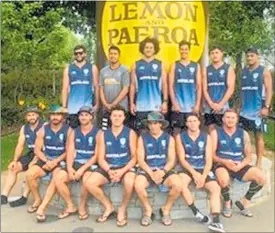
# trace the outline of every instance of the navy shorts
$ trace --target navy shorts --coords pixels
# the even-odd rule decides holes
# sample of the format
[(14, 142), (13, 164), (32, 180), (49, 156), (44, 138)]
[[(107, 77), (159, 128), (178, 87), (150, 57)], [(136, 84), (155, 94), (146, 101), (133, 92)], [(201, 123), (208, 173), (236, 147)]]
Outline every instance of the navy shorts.
[(204, 115), (205, 121), (205, 125), (208, 126), (212, 124), (214, 124), (218, 126), (222, 126), (222, 120), (223, 114), (205, 113)]
[(176, 112), (172, 111), (170, 117), (170, 123), (172, 128), (179, 128), (184, 129), (188, 128), (186, 126), (186, 118), (188, 114), (189, 113)]
[(69, 116), (67, 118), (66, 123), (69, 124), (70, 127), (73, 128), (77, 128), (80, 124), (78, 117), (78, 114), (69, 114)]
[[(216, 179), (215, 174), (211, 171), (210, 171), (206, 178), (205, 183), (212, 181), (216, 181)], [(189, 176), (192, 180), (193, 182), (194, 180), (192, 174), (186, 169), (185, 168), (181, 168), (178, 172), (179, 174), (182, 173), (183, 173)], [(205, 170), (201, 169), (194, 169), (201, 174), (203, 174), (203, 171)]]
[[(143, 175), (147, 180), (150, 184), (155, 184), (155, 183), (151, 178), (144, 170), (140, 169), (139, 169), (137, 173), (139, 175)], [(162, 185), (168, 177), (174, 174), (175, 174), (177, 173), (173, 170), (168, 171), (163, 177), (163, 179), (161, 183)]]
[(232, 171), (230, 170), (222, 164), (218, 163), (215, 163), (213, 166), (213, 170), (216, 174), (216, 170), (221, 167), (225, 168), (228, 172), (230, 176), (232, 179), (236, 179), (240, 181), (242, 181), (243, 177), (252, 166), (251, 165), (247, 165), (243, 168), (237, 172)]
[(36, 165), (40, 167), (46, 174), (51, 173), (55, 168), (59, 167), (63, 168), (62, 169), (66, 167), (66, 163), (65, 161), (61, 161), (58, 165), (51, 170), (49, 171), (45, 169), (41, 168), (47, 163), (41, 160), (39, 160), (33, 165)]
[(23, 170), (24, 171), (28, 170), (28, 167), (30, 163), (33, 159), (35, 156), (34, 151), (31, 150), (29, 151), (24, 155), (20, 158), (19, 158), (18, 162), (21, 163)]
[[(106, 178), (110, 183), (111, 181), (111, 180), (108, 173), (103, 169), (100, 167), (99, 167), (94, 171), (100, 174)], [(135, 174), (136, 170), (137, 169), (133, 168), (129, 170), (130, 171), (125, 172), (123, 176), (121, 178), (122, 181), (124, 175), (128, 172), (134, 172)], [(117, 168), (110, 168), (113, 170), (119, 169), (123, 167), (119, 167)]]
[(244, 117), (240, 116), (239, 121), (239, 126), (243, 128), (243, 129), (247, 131), (251, 131), (255, 133), (258, 132), (262, 132), (260, 133), (267, 132), (267, 124), (265, 119), (251, 120)]

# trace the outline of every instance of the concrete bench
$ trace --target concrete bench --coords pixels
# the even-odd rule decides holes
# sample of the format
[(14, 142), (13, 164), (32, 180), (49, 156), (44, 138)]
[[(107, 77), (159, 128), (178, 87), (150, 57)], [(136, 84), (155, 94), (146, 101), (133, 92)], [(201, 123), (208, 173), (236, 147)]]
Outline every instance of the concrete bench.
[[(262, 190), (255, 195), (252, 200), (252, 205), (260, 202), (265, 198), (269, 196), (271, 192), (271, 172), (272, 164), (270, 160), (264, 157), (263, 162), (263, 169), (268, 179), (267, 183)], [(150, 202), (153, 206), (158, 219), (160, 217), (158, 211), (160, 207), (164, 205), (165, 201), (166, 201), (167, 193), (158, 192), (160, 191), (155, 187), (150, 187), (148, 191)], [(191, 218), (193, 217), (192, 213), (181, 197), (175, 203), (170, 216), (174, 219)], [(209, 198), (207, 192), (203, 190), (196, 190), (192, 184), (191, 189), (196, 200), (195, 205), (204, 213), (209, 213)], [(104, 191), (111, 200), (116, 208), (120, 205), (123, 196), (122, 193), (122, 188), (120, 184), (112, 186), (108, 184), (104, 186)], [(231, 197), (233, 201), (237, 200), (244, 196), (248, 189), (250, 183), (245, 183), (234, 180), (231, 186)], [(135, 192), (129, 204), (128, 211), (128, 217), (133, 219), (137, 219), (141, 218), (142, 214), (142, 207), (140, 202)], [(90, 214), (95, 215), (99, 215), (102, 213), (103, 209), (99, 202), (94, 198), (90, 196), (87, 203), (88, 210)], [(73, 182), (69, 185), (71, 186), (73, 200), (78, 206), (80, 198), (80, 182)], [(51, 204), (59, 208), (64, 208), (65, 204), (64, 200), (57, 195), (52, 200)], [(48, 180), (42, 179), (41, 186), (40, 184), (41, 194), (44, 193), (48, 183)], [(253, 158), (254, 164), (256, 160), (256, 157), (254, 154)]]

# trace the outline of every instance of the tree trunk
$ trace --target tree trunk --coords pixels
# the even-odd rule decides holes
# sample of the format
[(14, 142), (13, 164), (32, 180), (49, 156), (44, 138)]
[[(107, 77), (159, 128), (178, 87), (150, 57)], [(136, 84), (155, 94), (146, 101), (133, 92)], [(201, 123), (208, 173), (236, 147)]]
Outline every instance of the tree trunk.
[(238, 109), (240, 108), (240, 79), (242, 68), (242, 52), (236, 54), (235, 58), (236, 64), (235, 70), (236, 78), (236, 82), (235, 89), (232, 100), (233, 104), (234, 107)]

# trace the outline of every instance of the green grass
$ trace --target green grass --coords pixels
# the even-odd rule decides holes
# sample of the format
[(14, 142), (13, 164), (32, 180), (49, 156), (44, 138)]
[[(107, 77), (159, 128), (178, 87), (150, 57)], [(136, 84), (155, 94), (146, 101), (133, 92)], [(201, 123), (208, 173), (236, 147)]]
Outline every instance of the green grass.
[(13, 158), (15, 147), (17, 143), (18, 137), (18, 133), (14, 133), (4, 137), (1, 137), (1, 165), (2, 171), (6, 170), (8, 166), (9, 163)]
[(275, 150), (275, 122), (273, 121), (269, 121), (268, 124), (268, 128), (267, 133), (264, 134), (264, 139), (266, 148), (273, 151)]

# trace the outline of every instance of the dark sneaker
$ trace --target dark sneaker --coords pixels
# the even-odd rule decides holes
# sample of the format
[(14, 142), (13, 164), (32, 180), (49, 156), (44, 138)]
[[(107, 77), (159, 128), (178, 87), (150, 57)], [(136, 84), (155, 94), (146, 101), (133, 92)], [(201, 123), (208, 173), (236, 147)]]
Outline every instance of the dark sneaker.
[(196, 215), (195, 216), (198, 220), (198, 221), (202, 223), (209, 224), (211, 221), (210, 217), (206, 215), (205, 215), (198, 211)]
[(225, 232), (225, 231), (222, 224), (220, 223), (212, 223), (208, 225), (208, 229), (214, 232), (223, 232), (221, 233)]
[(25, 205), (27, 201), (27, 198), (23, 196), (18, 199), (14, 201), (10, 202), (9, 203), (10, 206), (13, 207), (17, 207), (23, 205)]
[(8, 203), (8, 199), (7, 196), (3, 195), (1, 195), (1, 205), (3, 205)]

